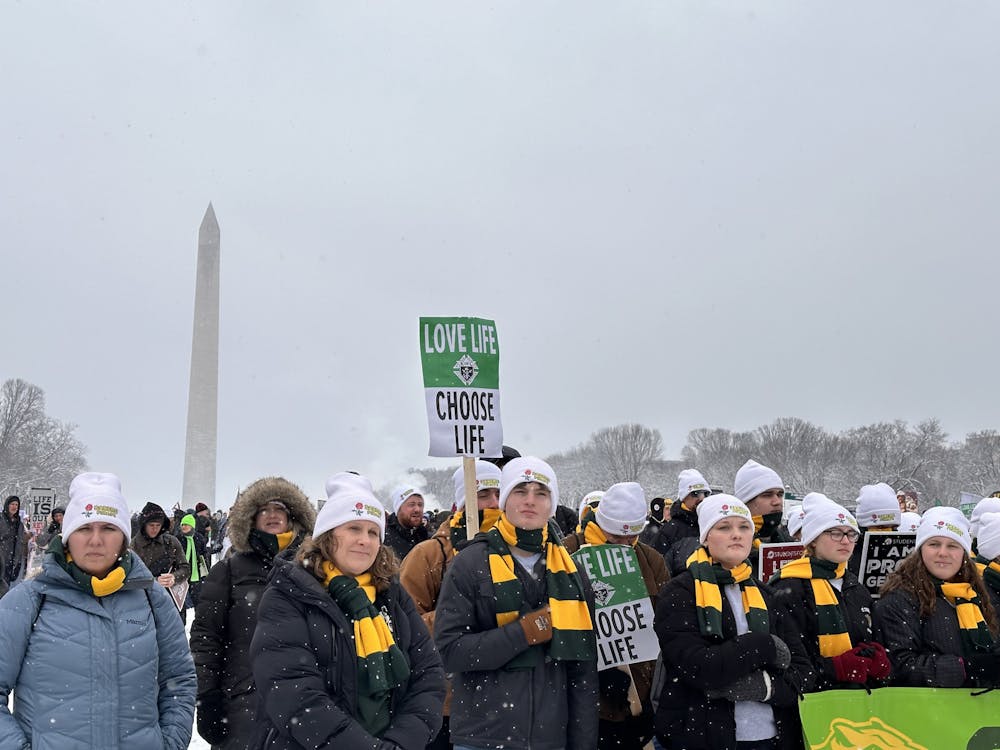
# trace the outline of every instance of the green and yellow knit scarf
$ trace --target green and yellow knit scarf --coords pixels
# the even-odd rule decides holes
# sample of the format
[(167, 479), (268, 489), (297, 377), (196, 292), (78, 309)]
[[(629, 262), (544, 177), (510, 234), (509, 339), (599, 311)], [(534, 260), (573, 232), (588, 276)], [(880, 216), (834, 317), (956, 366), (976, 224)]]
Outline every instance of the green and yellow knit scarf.
[(76, 583), (88, 593), (96, 597), (102, 597), (107, 596), (121, 589), (131, 568), (131, 555), (127, 552), (117, 560), (117, 564), (104, 578), (98, 578), (82, 570), (74, 563), (68, 550), (64, 548), (61, 536), (56, 536), (51, 540), (47, 552), (53, 556), (57, 564), (71, 576)]
[(1000, 592), (1000, 563), (984, 558), (978, 555), (973, 561), (977, 569), (987, 585), (995, 591)]
[(551, 519), (548, 528), (529, 530), (515, 528), (502, 512), (499, 521), (487, 533), (486, 537), (489, 548), (489, 562), (496, 604), (496, 623), (501, 627), (519, 618), (524, 600), (523, 585), (516, 575), (510, 546), (534, 553), (545, 552), (546, 567), (545, 582), (552, 619), (553, 634), (550, 643), (530, 647), (505, 665), (504, 670), (528, 669), (541, 662), (546, 652), (553, 660), (584, 661), (596, 659), (596, 647), (592, 623), (581, 580), (574, 562), (564, 547), (558, 540), (558, 534)]
[(767, 607), (752, 575), (752, 567), (746, 562), (728, 571), (713, 560), (703, 545), (687, 559), (687, 567), (694, 579), (697, 615), (701, 634), (708, 637), (723, 638), (722, 613), (722, 586), (736, 584), (740, 586), (744, 610), (750, 631), (757, 633), (770, 633)]
[(994, 647), (994, 640), (983, 616), (978, 595), (972, 585), (964, 582), (948, 583), (935, 580), (941, 595), (956, 608), (964, 654), (969, 655), (991, 651)]
[(585, 529), (587, 520), (593, 520), (596, 510), (593, 506), (588, 504), (581, 510), (580, 519), (574, 533), (580, 533)]
[(842, 578), (846, 570), (846, 563), (836, 564), (830, 561), (803, 556), (788, 563), (773, 576), (771, 580), (788, 579), (797, 579), (810, 580), (818, 615), (818, 633), (820, 656), (833, 658), (851, 650), (853, 646), (838, 598), (830, 580)]
[(352, 622), (356, 657), (358, 708), (357, 719), (371, 735), (380, 737), (390, 724), (389, 702), (391, 690), (407, 681), (410, 672), (407, 660), (395, 641), (383, 617), (374, 606), (375, 590), (370, 572), (357, 577), (345, 575), (327, 560), (323, 565), (326, 587), (337, 605)]
[[(450, 531), (449, 536), (452, 546), (453, 555), (457, 555), (461, 544), (467, 540), (467, 523), (464, 508), (455, 512), (449, 521)], [(480, 532), (486, 532), (495, 525), (500, 516), (500, 510), (496, 508), (482, 509), (482, 517), (479, 528)]]
[(754, 524), (755, 532), (752, 544), (753, 550), (758, 550), (762, 542), (762, 537), (770, 538), (780, 525), (783, 513), (779, 512), (762, 515), (753, 515), (752, 518)]
[[(587, 544), (597, 546), (609, 543), (606, 533), (599, 526), (594, 518), (585, 517), (581, 525), (584, 536), (584, 542)], [(638, 541), (638, 535), (631, 538), (631, 544), (634, 548)]]

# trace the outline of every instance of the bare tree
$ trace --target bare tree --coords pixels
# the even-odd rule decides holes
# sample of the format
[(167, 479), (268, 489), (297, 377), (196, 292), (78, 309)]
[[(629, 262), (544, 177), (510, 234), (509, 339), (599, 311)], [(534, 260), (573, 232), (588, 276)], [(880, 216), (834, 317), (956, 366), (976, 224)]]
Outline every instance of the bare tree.
[(32, 486), (67, 488), (73, 476), (86, 469), (85, 448), (75, 435), (76, 426), (61, 422), (46, 415), (43, 389), (20, 379), (11, 379), (4, 382), (0, 391), (0, 494), (24, 493)]
[(612, 484), (618, 482), (639, 481), (647, 466), (652, 462), (662, 458), (662, 439), (658, 430), (645, 427), (639, 424), (633, 423), (603, 429), (593, 434), (590, 441), (594, 448), (597, 459), (605, 470)]

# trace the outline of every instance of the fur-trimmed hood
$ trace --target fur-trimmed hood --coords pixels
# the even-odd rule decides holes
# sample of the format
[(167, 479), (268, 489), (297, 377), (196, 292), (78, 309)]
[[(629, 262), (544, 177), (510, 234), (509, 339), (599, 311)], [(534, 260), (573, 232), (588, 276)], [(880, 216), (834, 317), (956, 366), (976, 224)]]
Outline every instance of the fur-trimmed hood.
[(315, 525), (316, 511), (306, 495), (298, 486), (281, 477), (267, 477), (256, 480), (242, 491), (228, 513), (228, 534), (235, 552), (250, 552), (249, 534), (254, 527), (256, 512), (272, 500), (279, 500), (288, 507), (292, 529), (299, 536), (304, 536), (310, 533)]

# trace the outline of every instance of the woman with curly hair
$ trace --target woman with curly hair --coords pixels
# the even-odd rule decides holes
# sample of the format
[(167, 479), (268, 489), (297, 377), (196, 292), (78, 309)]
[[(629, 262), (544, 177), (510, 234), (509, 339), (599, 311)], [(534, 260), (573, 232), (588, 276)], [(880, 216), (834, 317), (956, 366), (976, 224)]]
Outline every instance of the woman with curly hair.
[(386, 514), (367, 479), (352, 473), (337, 473), (326, 482), (327, 500), (319, 514), (311, 537), (302, 544), (294, 562), (277, 561), (261, 600), (250, 655), (257, 692), (261, 735), (257, 748), (351, 748), (379, 750), (422, 750), (440, 728), (444, 693), (442, 662), (411, 599), (394, 578), (398, 568), (393, 552), (383, 544)]
[(1000, 683), (1000, 652), (997, 641), (997, 619), (981, 576), (970, 558), (971, 538), (968, 521), (957, 508), (935, 507), (925, 513), (917, 530), (916, 548), (891, 574), (882, 589), (882, 597), (876, 607), (876, 620), (893, 664), (893, 683), (902, 686), (951, 687), (992, 687)]

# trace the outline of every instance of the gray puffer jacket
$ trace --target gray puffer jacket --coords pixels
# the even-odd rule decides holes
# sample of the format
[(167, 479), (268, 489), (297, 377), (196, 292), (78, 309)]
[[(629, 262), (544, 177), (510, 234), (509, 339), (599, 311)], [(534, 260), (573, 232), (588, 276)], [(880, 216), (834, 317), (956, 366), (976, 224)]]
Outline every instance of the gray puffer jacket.
[[(41, 575), (14, 588), (0, 602), (0, 630), (4, 638), (0, 656), (0, 748), (31, 748), (35, 750), (65, 750), (147, 748), (187, 749), (191, 736), (195, 699), (195, 672), (181, 620), (166, 591), (153, 583), (152, 576), (137, 555), (130, 551), (132, 568), (121, 590), (100, 599), (85, 591), (48, 555)], [(14, 691), (13, 713), (7, 708), (8, 697)]]

